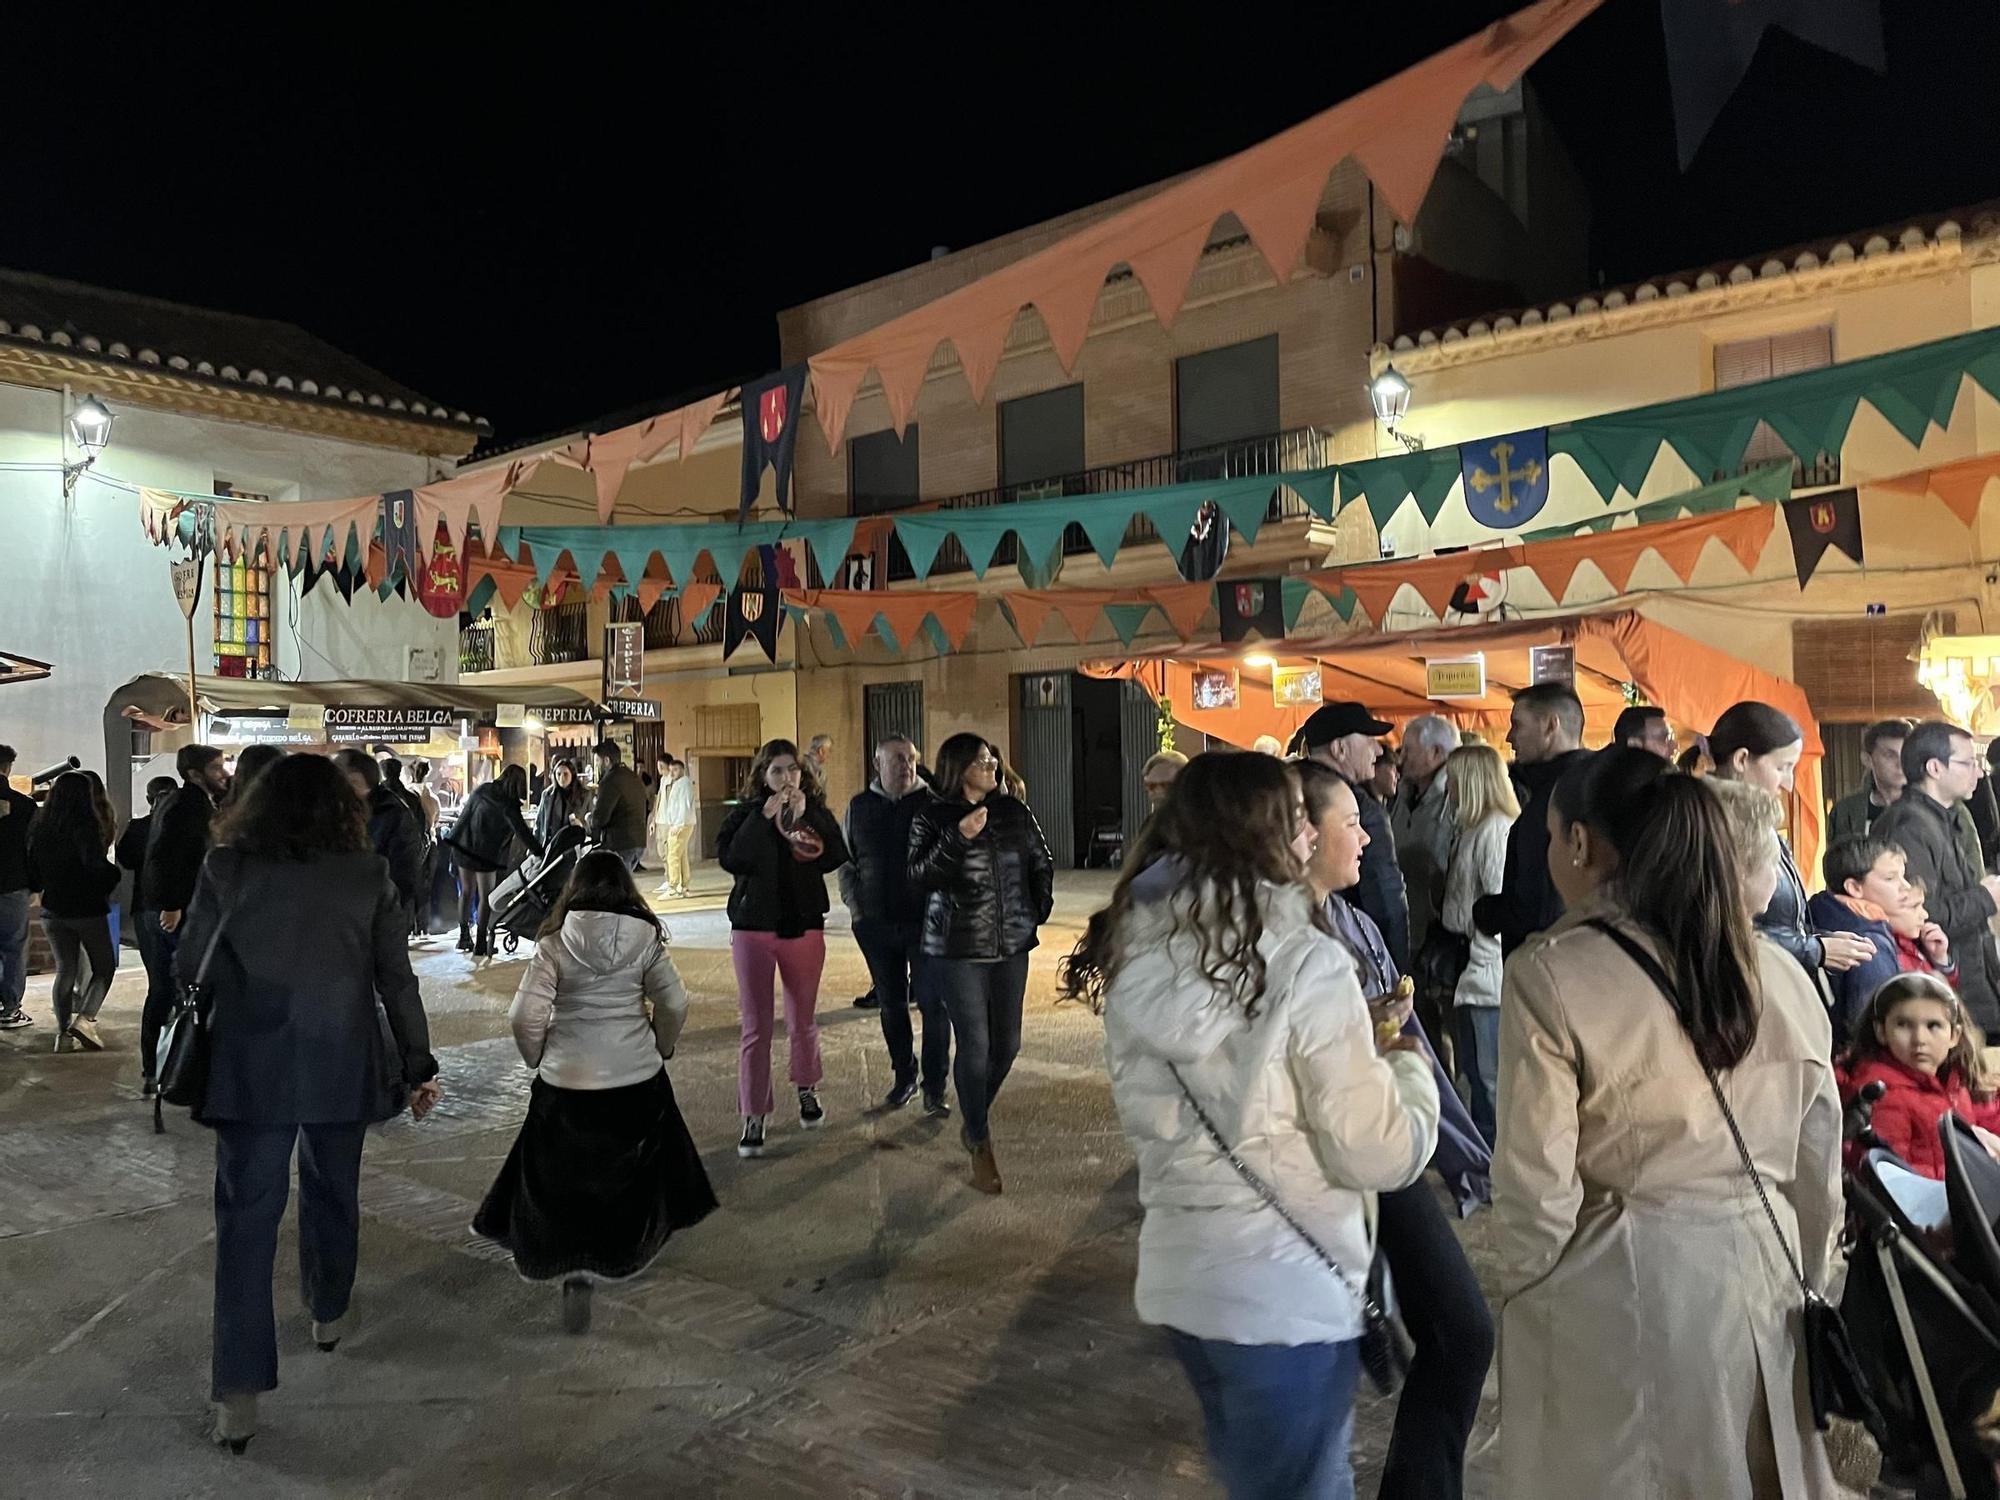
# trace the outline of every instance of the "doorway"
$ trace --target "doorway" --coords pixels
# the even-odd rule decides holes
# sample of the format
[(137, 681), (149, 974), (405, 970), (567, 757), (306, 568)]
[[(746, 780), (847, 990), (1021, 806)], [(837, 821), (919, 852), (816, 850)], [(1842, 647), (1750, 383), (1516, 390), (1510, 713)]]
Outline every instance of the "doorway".
[(1149, 695), (1134, 682), (1093, 679), (1073, 672), (1018, 674), (1014, 679), (1017, 723), (1015, 768), (1027, 784), (1028, 798), (1059, 869), (1117, 867), (1144, 821), (1147, 808), (1139, 770), (1157, 744), (1157, 712)]
[(864, 687), (864, 728), (861, 749), (863, 787), (869, 785), (875, 777), (874, 750), (890, 735), (905, 735), (917, 747), (919, 764), (929, 765), (935, 748), (926, 746), (924, 736), (923, 685), (921, 681), (869, 684)]

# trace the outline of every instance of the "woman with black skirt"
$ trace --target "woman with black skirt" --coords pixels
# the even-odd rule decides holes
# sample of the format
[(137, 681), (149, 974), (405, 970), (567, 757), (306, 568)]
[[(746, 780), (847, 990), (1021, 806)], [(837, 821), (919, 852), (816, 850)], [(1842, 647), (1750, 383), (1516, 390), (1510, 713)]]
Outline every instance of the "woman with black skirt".
[(1053, 895), (1053, 860), (1038, 824), (1027, 804), (998, 789), (1003, 768), (995, 747), (979, 736), (963, 732), (946, 740), (938, 752), (935, 799), (918, 812), (911, 825), (908, 875), (912, 888), (926, 893), (921, 942), (926, 971), (949, 1012), (957, 1045), (953, 1077), (962, 1115), (961, 1140), (972, 1157), (971, 1186), (985, 1194), (1003, 1191), (989, 1132), (989, 1110), (1019, 1050), (1030, 951), (1037, 945), (1037, 928), (1050, 918)]
[(592, 1282), (624, 1280), (645, 1271), (673, 1232), (696, 1224), (718, 1205), (664, 1069), (688, 1013), (687, 994), (665, 946), (665, 936), (618, 854), (599, 849), (582, 857), (542, 931), (510, 1010), (510, 1024), (525, 1064), (536, 1070), (527, 1118), (497, 1179), (473, 1220), (475, 1232), (508, 1248), (524, 1279), (563, 1282), (563, 1327), (574, 1334), (589, 1328)]

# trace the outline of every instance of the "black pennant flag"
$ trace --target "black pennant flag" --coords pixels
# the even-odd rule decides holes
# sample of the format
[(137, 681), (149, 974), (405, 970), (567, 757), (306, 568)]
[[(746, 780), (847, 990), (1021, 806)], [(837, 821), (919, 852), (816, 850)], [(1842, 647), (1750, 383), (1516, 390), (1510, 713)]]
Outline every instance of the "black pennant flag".
[(769, 660), (775, 662), (778, 635), (783, 616), (780, 594), (780, 572), (774, 547), (763, 546), (758, 549), (761, 568), (758, 580), (753, 582), (739, 580), (729, 593), (724, 630), (723, 654), (726, 661), (746, 638), (755, 639)]
[(1216, 588), (1220, 638), (1224, 643), (1243, 641), (1252, 630), (1267, 640), (1280, 640), (1284, 634), (1282, 591), (1281, 581), (1275, 577), (1231, 580), (1219, 583)]
[(1865, 563), (1857, 491), (1852, 488), (1786, 502), (1783, 507), (1793, 546), (1797, 577), (1801, 589), (1807, 585), (1827, 549), (1834, 546), (1858, 565)]
[(791, 512), (790, 479), (807, 373), (807, 365), (800, 363), (742, 387), (740, 401), (743, 428), (742, 479), (739, 519), (746, 519), (760, 492), (763, 472), (768, 466), (775, 469), (775, 495), (781, 511)]

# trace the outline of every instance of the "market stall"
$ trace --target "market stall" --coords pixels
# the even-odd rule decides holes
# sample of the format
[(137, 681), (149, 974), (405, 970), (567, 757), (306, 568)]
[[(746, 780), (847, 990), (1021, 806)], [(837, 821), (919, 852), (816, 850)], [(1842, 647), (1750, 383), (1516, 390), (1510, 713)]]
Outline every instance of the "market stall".
[(1791, 714), (1805, 730), (1805, 753), (1797, 772), (1792, 819), (1793, 841), (1802, 870), (1817, 868), (1821, 826), (1820, 763), (1823, 751), (1811, 708), (1799, 687), (1631, 610), (1517, 621), (1482, 623), (1408, 633), (1181, 647), (1122, 659), (1087, 662), (1081, 670), (1101, 678), (1132, 677), (1187, 727), (1245, 749), (1266, 733), (1285, 742), (1320, 702), (1358, 700), (1380, 717), (1399, 721), (1434, 712), (1495, 738), (1505, 730), (1514, 691), (1552, 676), (1570, 676), (1586, 710), (1586, 737), (1601, 744), (1628, 699), (1626, 683), (1679, 724), (1704, 734), (1730, 705), (1748, 699), (1762, 700)]

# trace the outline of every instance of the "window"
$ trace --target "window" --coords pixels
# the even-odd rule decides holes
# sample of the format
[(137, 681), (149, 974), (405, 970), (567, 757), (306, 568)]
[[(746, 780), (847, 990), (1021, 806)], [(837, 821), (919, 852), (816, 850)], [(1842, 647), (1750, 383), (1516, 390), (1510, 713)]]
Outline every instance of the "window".
[(1176, 363), (1177, 446), (1181, 452), (1220, 446), (1277, 433), (1280, 429), (1278, 337), (1270, 335), (1251, 341), (1180, 358)]
[(900, 439), (892, 429), (856, 437), (849, 440), (850, 513), (859, 517), (907, 507), (919, 500), (919, 435), (917, 423), (910, 423)]
[[(263, 677), (273, 675), (274, 610), (272, 600), (273, 571), (268, 541), (260, 541), (253, 557), (224, 561), (219, 552), (214, 559), (213, 606), (213, 651), (215, 675), (223, 677)], [(239, 491), (227, 482), (215, 481), (213, 488), (217, 498), (268, 504), (269, 496)]]
[[(1762, 338), (1718, 344), (1714, 352), (1715, 388), (1720, 391), (1832, 365), (1832, 326), (1820, 325)], [(1837, 484), (1840, 478), (1839, 454), (1796, 454), (1768, 424), (1759, 422), (1745, 451), (1742, 468), (1746, 471), (1774, 462), (1791, 462), (1796, 486), (1809, 487)]]
[(1085, 469), (1084, 387), (1079, 383), (999, 403), (1000, 481), (1010, 500), (1065, 493), (1060, 480)]

